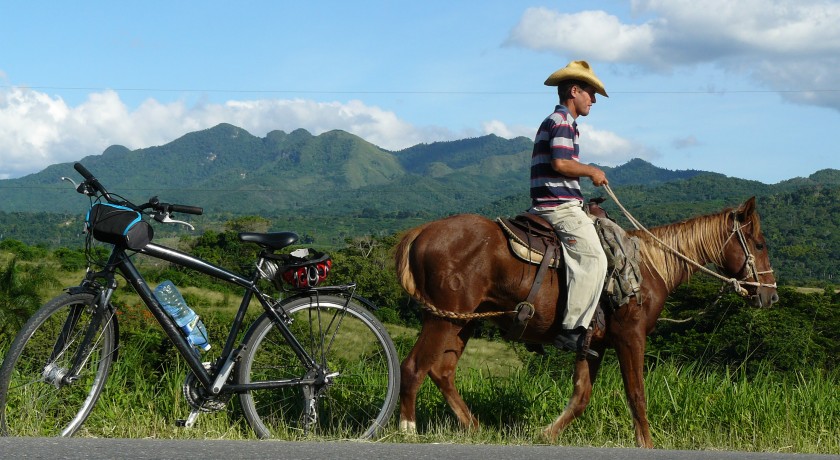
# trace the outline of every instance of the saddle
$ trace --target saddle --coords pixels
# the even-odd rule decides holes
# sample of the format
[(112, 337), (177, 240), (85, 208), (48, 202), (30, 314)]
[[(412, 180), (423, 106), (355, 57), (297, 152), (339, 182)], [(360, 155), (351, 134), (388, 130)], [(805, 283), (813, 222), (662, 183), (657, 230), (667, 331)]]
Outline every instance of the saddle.
[[(561, 242), (552, 225), (542, 217), (526, 212), (511, 218), (498, 217), (496, 220), (509, 239), (510, 246), (514, 255), (527, 262), (539, 265), (543, 262), (546, 252), (550, 253), (549, 266), (556, 269), (563, 265), (562, 252), (558, 252), (549, 248), (560, 248)], [(605, 199), (600, 197), (591, 199), (587, 204), (587, 212), (590, 216), (600, 218), (609, 218), (605, 210), (599, 206)]]
[(540, 265), (548, 253), (548, 265), (553, 268), (558, 268), (563, 265), (562, 252), (557, 251), (561, 243), (557, 234), (551, 225), (543, 218), (533, 214), (526, 212), (511, 218), (498, 217), (497, 221), (509, 239), (510, 246), (514, 255), (525, 261), (535, 264)]

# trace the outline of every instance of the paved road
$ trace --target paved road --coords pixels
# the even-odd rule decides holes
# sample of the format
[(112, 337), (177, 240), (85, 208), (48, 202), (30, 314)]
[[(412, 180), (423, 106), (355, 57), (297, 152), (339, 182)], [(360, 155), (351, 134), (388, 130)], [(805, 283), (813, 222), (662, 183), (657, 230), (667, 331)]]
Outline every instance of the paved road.
[(583, 448), (551, 446), (509, 446), (442, 444), (408, 444), (353, 442), (324, 442), (316, 443), (265, 441), (176, 440), (61, 438), (0, 438), (0, 459), (174, 459), (183, 460), (230, 459), (278, 459), (311, 460), (338, 459), (438, 460), (445, 459), (472, 460), (530, 460), (567, 459), (604, 460), (685, 460), (704, 459), (797, 460), (840, 459), (840, 455), (817, 455), (762, 453), (739, 453), (712, 451), (677, 451), (629, 449)]

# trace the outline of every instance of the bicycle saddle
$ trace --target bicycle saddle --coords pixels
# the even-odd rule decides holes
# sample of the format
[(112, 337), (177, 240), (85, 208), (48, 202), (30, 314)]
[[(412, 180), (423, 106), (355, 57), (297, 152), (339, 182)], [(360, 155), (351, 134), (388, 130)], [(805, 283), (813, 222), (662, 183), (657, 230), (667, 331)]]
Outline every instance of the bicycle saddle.
[(244, 242), (254, 242), (262, 247), (275, 250), (284, 248), (295, 243), (299, 240), (299, 236), (295, 233), (291, 232), (261, 233), (243, 232), (238, 235), (240, 240)]

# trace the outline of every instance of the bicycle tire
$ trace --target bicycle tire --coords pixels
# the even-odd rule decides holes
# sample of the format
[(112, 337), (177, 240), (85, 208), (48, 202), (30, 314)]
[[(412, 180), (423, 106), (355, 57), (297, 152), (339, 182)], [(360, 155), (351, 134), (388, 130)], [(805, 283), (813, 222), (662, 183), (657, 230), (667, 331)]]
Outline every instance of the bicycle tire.
[[(366, 439), (375, 437), (389, 421), (396, 406), (399, 384), (399, 365), (397, 352), (391, 339), (379, 320), (356, 302), (343, 297), (326, 295), (291, 299), (281, 306), (292, 321), (288, 326), (325, 374), (338, 373), (331, 378), (331, 383), (321, 387), (321, 392), (315, 401), (317, 420), (307, 424), (304, 415), (306, 385), (301, 385), (253, 391), (240, 394), (240, 405), (249, 424), (259, 438), (299, 439), (314, 435), (325, 438)], [(250, 328), (245, 340), (245, 352), (237, 368), (235, 379), (240, 384), (269, 380), (305, 378), (307, 371), (269, 317), (264, 313)]]
[[(115, 320), (110, 307), (94, 333), (92, 343), (78, 375), (71, 383), (64, 378), (78, 349), (82, 346), (83, 339), (93, 318), (95, 295), (91, 293), (65, 294), (48, 301), (29, 319), (14, 339), (0, 369), (0, 434), (7, 436), (37, 436), (41, 437), (70, 436), (78, 430), (90, 414), (105, 384), (111, 368), (116, 340)], [(68, 327), (63, 346), (58, 346), (65, 325)]]

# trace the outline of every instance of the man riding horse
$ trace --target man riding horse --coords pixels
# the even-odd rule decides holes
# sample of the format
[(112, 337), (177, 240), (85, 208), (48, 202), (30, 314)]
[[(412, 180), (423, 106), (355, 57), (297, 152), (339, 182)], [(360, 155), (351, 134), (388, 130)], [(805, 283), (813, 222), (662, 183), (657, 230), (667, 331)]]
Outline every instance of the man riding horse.
[(587, 61), (573, 61), (563, 68), (551, 74), (545, 82), (546, 86), (557, 86), (559, 101), (554, 110), (541, 124), (535, 137), (531, 163), (530, 190), (532, 205), (528, 212), (542, 217), (551, 224), (561, 239), (565, 265), (567, 292), (566, 312), (562, 322), (563, 329), (553, 342), (560, 347), (597, 356), (596, 352), (589, 350), (585, 340), (586, 331), (597, 309), (608, 266), (607, 259), (594, 225), (583, 209), (583, 197), (580, 185), (580, 177), (589, 177), (596, 187), (608, 184), (605, 173), (597, 167), (579, 162), (579, 133), (576, 120), (579, 116), (587, 116), (596, 100), (596, 93), (608, 97), (603, 84), (596, 76)]
[[(541, 432), (550, 442), (587, 408), (606, 349), (615, 349), (638, 446), (653, 447), (644, 386), (646, 337), (653, 331), (668, 295), (700, 269), (721, 278), (758, 306), (768, 306), (778, 301), (774, 276), (754, 197), (737, 207), (667, 225), (628, 231), (630, 238), (639, 238), (639, 284), (628, 291), (638, 292), (624, 301), (625, 287), (621, 287), (618, 304), (595, 317), (599, 327), (587, 330), (595, 312), (605, 276), (606, 258), (591, 219), (581, 210), (580, 177), (590, 177), (597, 186), (608, 183), (602, 170), (579, 163), (575, 117), (588, 114), (596, 94), (607, 95), (587, 63), (577, 60), (549, 77), (545, 84), (557, 85), (561, 103), (542, 125), (535, 141), (532, 168), (533, 212), (548, 218), (556, 230), (548, 228), (537, 238), (523, 237), (528, 257), (538, 252), (529, 241), (560, 232), (567, 271), (549, 270), (557, 243), (547, 244), (540, 262), (522, 258), (504, 224), (476, 214), (461, 214), (429, 222), (406, 231), (395, 249), (395, 269), (400, 284), (424, 311), (421, 330), (415, 343), (401, 365), (400, 394), (400, 430), (417, 432), (416, 404), (419, 389), (426, 378), (431, 378), (463, 427), (477, 429), (480, 423), (459, 393), (455, 381), (458, 362), (481, 320), (489, 320), (506, 332), (505, 337), (536, 346), (553, 343), (579, 352), (574, 364), (572, 396), (558, 417)], [(535, 216), (525, 212), (526, 220), (533, 223)], [(716, 266), (720, 273), (707, 269), (706, 265)], [(605, 249), (617, 255), (611, 245)]]

